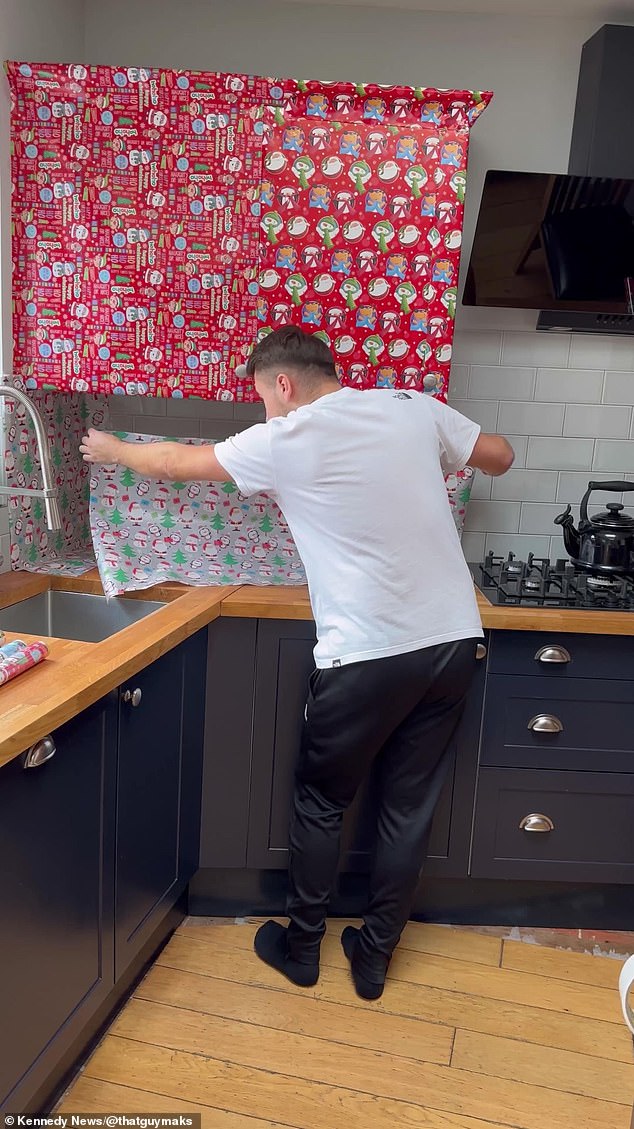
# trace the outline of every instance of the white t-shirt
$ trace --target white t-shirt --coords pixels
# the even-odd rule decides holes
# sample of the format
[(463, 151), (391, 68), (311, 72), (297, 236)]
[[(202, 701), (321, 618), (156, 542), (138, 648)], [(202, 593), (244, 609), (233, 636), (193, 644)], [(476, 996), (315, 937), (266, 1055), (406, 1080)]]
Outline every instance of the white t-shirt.
[(245, 496), (262, 491), (278, 502), (293, 536), (306, 571), (318, 642), (314, 654), (319, 669), (383, 657), (483, 634), (472, 579), (463, 554), (448, 499), (443, 475), (464, 469), (480, 432), (479, 426), (427, 394), (383, 389), (362, 391), (344, 387), (290, 413), (253, 426), (215, 446), (215, 456)]

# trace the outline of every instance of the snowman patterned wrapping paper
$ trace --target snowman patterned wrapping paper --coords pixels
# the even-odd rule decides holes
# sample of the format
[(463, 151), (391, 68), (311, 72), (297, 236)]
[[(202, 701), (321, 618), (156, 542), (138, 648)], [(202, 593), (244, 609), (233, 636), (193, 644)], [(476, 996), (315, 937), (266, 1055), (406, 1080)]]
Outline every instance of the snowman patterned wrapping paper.
[(255, 339), (288, 322), (319, 333), (333, 349), (342, 381), (359, 387), (406, 386), (446, 397), (455, 312), (470, 127), (492, 97), (486, 92), (270, 79), (244, 75), (76, 65), (7, 64), (12, 96), (14, 367), (30, 389), (254, 400), (254, 387), (239, 373)]
[[(167, 482), (147, 479), (128, 468), (110, 466), (92, 466), (90, 516), (93, 543), (104, 591), (107, 596), (143, 589), (160, 582), (175, 581), (191, 586), (237, 584), (305, 584), (305, 571), (285, 520), (277, 505), (263, 494), (245, 498), (232, 482)], [(129, 443), (155, 442), (157, 437), (128, 433), (117, 433)], [(200, 444), (200, 439), (180, 439), (186, 444)]]
[[(264, 494), (244, 497), (233, 483), (169, 482), (148, 479), (127, 468), (94, 465), (90, 485), (90, 523), (95, 554), (105, 594), (112, 597), (133, 590), (142, 590), (160, 582), (175, 581), (191, 586), (235, 584), (271, 585), (299, 585), (307, 583), (304, 568), (280, 507)], [(471, 487), (471, 470), (449, 477), (447, 484), (450, 503), (457, 528), (461, 527)], [(156, 442), (158, 437), (129, 433), (117, 433), (124, 440), (137, 443)], [(178, 439), (186, 444), (200, 444), (200, 439)]]

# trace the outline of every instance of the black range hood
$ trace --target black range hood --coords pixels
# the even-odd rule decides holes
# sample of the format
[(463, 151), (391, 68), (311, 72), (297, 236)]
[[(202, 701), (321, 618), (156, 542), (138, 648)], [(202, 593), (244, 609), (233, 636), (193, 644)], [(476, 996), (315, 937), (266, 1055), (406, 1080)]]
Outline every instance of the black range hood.
[(537, 329), (634, 335), (634, 134), (632, 84), (634, 80), (634, 26), (605, 25), (583, 46), (569, 161), (568, 173), (487, 170), (462, 297), (462, 304), (539, 311)]
[[(577, 176), (634, 179), (634, 124), (632, 116), (632, 85), (634, 78), (634, 26), (606, 24), (584, 44), (582, 51), (568, 169), (568, 173)], [(630, 335), (634, 334), (634, 316), (630, 314), (599, 313), (559, 310), (545, 310), (538, 315), (537, 329)]]

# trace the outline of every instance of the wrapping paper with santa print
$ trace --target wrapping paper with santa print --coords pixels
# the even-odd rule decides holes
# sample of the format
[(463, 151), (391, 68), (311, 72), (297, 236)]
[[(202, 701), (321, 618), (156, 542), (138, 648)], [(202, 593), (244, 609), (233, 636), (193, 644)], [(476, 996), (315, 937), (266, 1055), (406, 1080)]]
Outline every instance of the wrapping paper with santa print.
[[(109, 416), (108, 401), (104, 398), (80, 395), (56, 394), (36, 390), (29, 394), (43, 419), (62, 519), (62, 530), (53, 532), (47, 530), (43, 499), (29, 496), (11, 496), (8, 501), (11, 545), (11, 564), (13, 569), (75, 576), (95, 567), (89, 519), (89, 469), (78, 452), (81, 438), (91, 426), (100, 428), (108, 425)], [(7, 485), (39, 489), (43, 485), (35, 431), (31, 420), (23, 406), (6, 398), (6, 438), (5, 461)], [(15, 386), (24, 386), (16, 379)]]
[(333, 348), (341, 381), (365, 388), (378, 386), (411, 387), (446, 398), (451, 357), (463, 219), (469, 126), (491, 96), (464, 92), (307, 83), (303, 91), (288, 87), (282, 109), (269, 107), (263, 183), (260, 188), (261, 224), (267, 243), (259, 276), (258, 314), (261, 336), (290, 321), (319, 334)]
[[(299, 585), (306, 582), (304, 569), (286, 523), (277, 505), (263, 494), (245, 498), (233, 483), (173, 482), (148, 479), (126, 468), (94, 465), (90, 486), (90, 520), (95, 554), (105, 594), (112, 597), (127, 591), (144, 589), (160, 582), (175, 581), (188, 585), (269, 584)], [(138, 434), (116, 433), (129, 442), (145, 443), (159, 441), (159, 437)], [(203, 442), (197, 439), (178, 439), (191, 445)]]
[(467, 467), (462, 471), (446, 476), (445, 480), (451, 512), (458, 532), (461, 536), (463, 531), (467, 508), (470, 498), (474, 480), (474, 472), (472, 468)]
[[(96, 559), (105, 594), (112, 597), (131, 590), (142, 590), (160, 582), (175, 581), (188, 585), (268, 584), (297, 585), (307, 582), (303, 565), (280, 508), (264, 494), (245, 498), (233, 483), (169, 482), (148, 479), (126, 468), (94, 465), (90, 486), (90, 521)], [(473, 473), (469, 469), (447, 479), (449, 500), (456, 525), (461, 531)], [(143, 443), (160, 441), (159, 437), (117, 432), (125, 441)], [(203, 442), (197, 439), (178, 439), (191, 445)]]
[(253, 383), (236, 375), (257, 334), (291, 320), (326, 335), (333, 343), (343, 381), (366, 387), (384, 384), (408, 385), (444, 395), (451, 348), (469, 128), (491, 99), (488, 93), (271, 79), (243, 75), (75, 65), (8, 64), (12, 96), (14, 363), (30, 387), (254, 400)]

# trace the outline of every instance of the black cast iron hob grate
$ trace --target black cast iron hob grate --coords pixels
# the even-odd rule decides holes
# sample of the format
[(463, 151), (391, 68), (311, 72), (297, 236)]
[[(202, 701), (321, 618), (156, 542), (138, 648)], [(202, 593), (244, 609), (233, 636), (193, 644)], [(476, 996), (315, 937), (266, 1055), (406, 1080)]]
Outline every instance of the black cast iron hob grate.
[(484, 562), (470, 567), (477, 585), (492, 603), (505, 605), (561, 607), (622, 611), (634, 611), (634, 578), (594, 575), (577, 568), (569, 560), (559, 559), (554, 562), (529, 554), (525, 562), (511, 552), (505, 557), (490, 552)]

